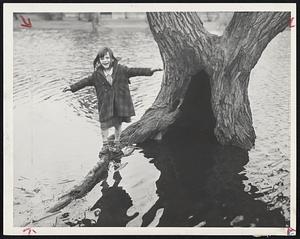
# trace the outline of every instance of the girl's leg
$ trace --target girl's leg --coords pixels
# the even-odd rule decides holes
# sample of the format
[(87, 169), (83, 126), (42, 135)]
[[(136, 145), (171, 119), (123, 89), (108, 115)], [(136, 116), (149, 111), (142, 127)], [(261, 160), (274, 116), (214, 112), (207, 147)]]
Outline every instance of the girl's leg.
[(108, 142), (108, 139), (109, 129), (101, 129), (101, 132), (103, 143)]
[(115, 130), (115, 141), (114, 139), (115, 143), (119, 143), (120, 141), (121, 129), (122, 123), (118, 123), (120, 124), (117, 124), (114, 126)]
[(115, 152), (119, 153), (121, 149), (120, 147), (120, 143), (121, 127), (122, 123), (118, 123), (114, 125), (115, 130), (115, 134), (114, 145), (112, 148), (112, 151)]
[(101, 154), (105, 154), (109, 152), (109, 144), (108, 139), (109, 129), (101, 129), (101, 133), (103, 142), (103, 146), (100, 152), (99, 153), (99, 157)]

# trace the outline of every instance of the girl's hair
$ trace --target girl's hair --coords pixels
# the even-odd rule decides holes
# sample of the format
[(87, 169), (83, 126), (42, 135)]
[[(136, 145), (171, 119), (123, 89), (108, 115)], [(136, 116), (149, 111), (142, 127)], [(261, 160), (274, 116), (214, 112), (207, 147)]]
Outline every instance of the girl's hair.
[(102, 47), (99, 51), (96, 57), (93, 62), (94, 70), (96, 70), (96, 65), (100, 63), (100, 58), (103, 58), (108, 52), (111, 59), (113, 64), (118, 61), (117, 60), (114, 56), (112, 50), (108, 47)]

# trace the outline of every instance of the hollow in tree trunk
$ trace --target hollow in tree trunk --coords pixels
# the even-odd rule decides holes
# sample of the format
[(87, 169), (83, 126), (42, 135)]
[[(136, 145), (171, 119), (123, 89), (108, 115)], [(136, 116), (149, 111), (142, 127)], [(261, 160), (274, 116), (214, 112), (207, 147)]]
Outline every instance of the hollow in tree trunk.
[(155, 12), (146, 14), (151, 31), (158, 46), (164, 65), (164, 73), (160, 91), (154, 103), (145, 113), (139, 121), (133, 124), (123, 131), (121, 139), (130, 143), (139, 143), (151, 138), (161, 138), (173, 128), (180, 127), (189, 128), (199, 133), (206, 132), (212, 132), (221, 145), (232, 145), (249, 150), (254, 146), (255, 135), (248, 95), (248, 87), (250, 72), (256, 64), (267, 45), (276, 35), (284, 30), (288, 24), (290, 12), (236, 12), (221, 37), (207, 32), (198, 15), (191, 12)]

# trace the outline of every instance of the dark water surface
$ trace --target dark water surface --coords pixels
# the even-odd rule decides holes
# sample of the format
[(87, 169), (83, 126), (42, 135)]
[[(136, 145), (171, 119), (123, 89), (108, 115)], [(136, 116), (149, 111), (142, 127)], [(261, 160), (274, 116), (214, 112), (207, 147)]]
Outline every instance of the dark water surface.
[[(251, 75), (249, 93), (255, 130), (257, 135), (256, 146), (249, 153), (234, 147), (223, 147), (202, 136), (193, 137), (187, 132), (176, 132), (160, 144), (152, 142), (143, 145), (130, 156), (122, 159), (129, 164), (118, 173), (109, 172), (107, 180), (98, 185), (85, 197), (75, 201), (65, 208), (60, 215), (39, 222), (38, 226), (76, 226), (80, 224), (87, 226), (255, 226), (270, 226), (283, 227), (289, 224), (290, 148), (289, 130), (290, 126), (289, 108), (290, 100), (290, 32), (286, 31), (277, 36), (268, 46)], [(41, 218), (45, 210), (62, 194), (78, 183), (96, 163), (101, 141), (96, 100), (93, 88), (86, 88), (74, 94), (61, 92), (64, 87), (92, 73), (92, 62), (100, 46), (106, 45), (112, 48), (123, 64), (140, 67), (162, 67), (159, 51), (148, 28), (131, 30), (119, 30), (101, 29), (98, 36), (82, 31), (60, 30), (23, 30), (14, 32), (14, 226), (20, 226), (29, 220)], [(137, 115), (132, 121), (136, 121), (153, 102), (160, 88), (162, 73), (160, 72), (150, 77), (137, 77), (132, 80), (131, 91)]]

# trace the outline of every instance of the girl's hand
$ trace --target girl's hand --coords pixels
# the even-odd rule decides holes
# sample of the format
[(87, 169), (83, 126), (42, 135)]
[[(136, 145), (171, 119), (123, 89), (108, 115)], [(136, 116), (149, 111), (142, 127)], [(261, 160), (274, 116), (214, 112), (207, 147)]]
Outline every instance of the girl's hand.
[(63, 92), (71, 91), (71, 88), (69, 87), (65, 87), (63, 90)]
[(151, 72), (153, 72), (153, 73), (157, 71), (162, 71), (162, 69), (160, 68), (151, 68)]

